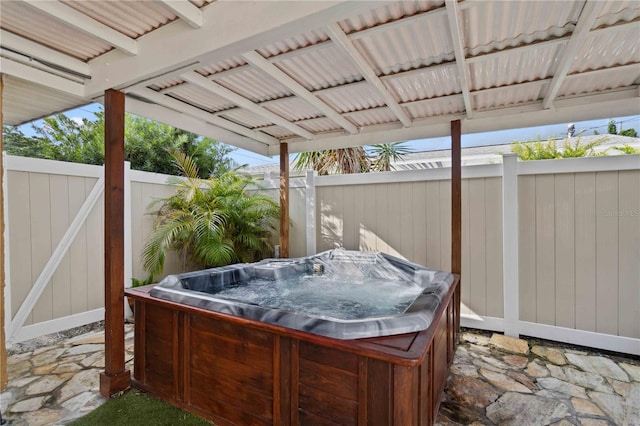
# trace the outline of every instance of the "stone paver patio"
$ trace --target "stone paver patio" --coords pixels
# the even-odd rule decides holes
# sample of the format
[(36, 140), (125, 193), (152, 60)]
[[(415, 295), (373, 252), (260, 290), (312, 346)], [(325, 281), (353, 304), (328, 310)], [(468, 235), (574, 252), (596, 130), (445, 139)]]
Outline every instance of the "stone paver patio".
[[(640, 362), (633, 358), (601, 354), (587, 349), (566, 347), (550, 342), (530, 341), (466, 330), (457, 351), (438, 418), (440, 425), (581, 425), (586, 426), (609, 425), (640, 425)], [(0, 394), (0, 405), (4, 417), (10, 425), (29, 425), (66, 424), (86, 414), (106, 401), (98, 392), (99, 374), (104, 367), (104, 332), (99, 329), (75, 337), (49, 342), (45, 345), (23, 346), (9, 357), (8, 364), (10, 380), (6, 391)], [(133, 369), (133, 326), (126, 324), (126, 360), (129, 368)]]

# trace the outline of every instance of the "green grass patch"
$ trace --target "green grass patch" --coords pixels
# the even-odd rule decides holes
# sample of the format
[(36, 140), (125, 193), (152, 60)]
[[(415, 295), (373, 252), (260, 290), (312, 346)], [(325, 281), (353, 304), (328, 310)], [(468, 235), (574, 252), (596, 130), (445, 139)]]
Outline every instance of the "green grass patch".
[(176, 407), (166, 402), (146, 394), (136, 389), (132, 389), (123, 395), (109, 400), (92, 412), (70, 424), (74, 426), (94, 426), (98, 425), (119, 426), (177, 425), (212, 426), (209, 422), (203, 419)]

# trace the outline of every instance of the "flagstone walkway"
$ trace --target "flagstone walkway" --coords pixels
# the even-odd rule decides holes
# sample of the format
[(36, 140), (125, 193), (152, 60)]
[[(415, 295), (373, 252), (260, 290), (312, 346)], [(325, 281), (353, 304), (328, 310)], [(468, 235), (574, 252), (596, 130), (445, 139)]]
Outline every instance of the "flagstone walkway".
[[(457, 350), (438, 418), (438, 425), (557, 425), (561, 426), (640, 425), (640, 361), (636, 358), (608, 355), (544, 341), (515, 339), (476, 331), (465, 331)], [(88, 413), (106, 401), (99, 393), (99, 373), (104, 369), (104, 332), (99, 329), (74, 337), (47, 341), (43, 344), (23, 345), (8, 358), (9, 380), (7, 391), (0, 393), (0, 408), (9, 425), (64, 425)], [(126, 324), (126, 360), (128, 368), (133, 369), (133, 325)]]

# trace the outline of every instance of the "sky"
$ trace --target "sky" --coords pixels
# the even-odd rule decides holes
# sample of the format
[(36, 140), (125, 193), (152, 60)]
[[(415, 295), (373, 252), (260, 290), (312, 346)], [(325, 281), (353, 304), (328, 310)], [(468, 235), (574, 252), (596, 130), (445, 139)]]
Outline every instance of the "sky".
[[(511, 143), (515, 140), (524, 141), (539, 137), (544, 140), (550, 137), (556, 137), (561, 138), (566, 136), (568, 123), (562, 124), (515, 129), (471, 134), (463, 134), (462, 141), (462, 148), (468, 147), (506, 144)], [(279, 163), (278, 157), (267, 157), (242, 149), (237, 149), (229, 155), (239, 164), (251, 167)], [(445, 137), (407, 141), (406, 146), (414, 152), (428, 151), (450, 148), (450, 137)], [(595, 130), (602, 134), (607, 133), (607, 127), (610, 119), (592, 120), (574, 123), (577, 135), (581, 132), (585, 135), (593, 135)], [(93, 104), (68, 111), (66, 115), (73, 119), (79, 119), (86, 118), (90, 120), (94, 118), (94, 113), (103, 107), (98, 104)], [(640, 115), (624, 117), (611, 117), (616, 121), (618, 129), (625, 129), (634, 128), (640, 135)], [(19, 128), (27, 135), (33, 135), (31, 124), (25, 124)]]

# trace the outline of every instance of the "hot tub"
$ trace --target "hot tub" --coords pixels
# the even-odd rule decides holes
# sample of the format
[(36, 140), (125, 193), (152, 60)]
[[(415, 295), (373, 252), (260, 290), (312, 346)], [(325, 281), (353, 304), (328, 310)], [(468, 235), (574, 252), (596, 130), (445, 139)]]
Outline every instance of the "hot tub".
[(442, 299), (454, 281), (453, 274), (433, 270), (383, 253), (350, 251), (335, 249), (314, 256), (289, 260), (267, 260), (253, 264), (241, 264), (201, 271), (169, 276), (151, 291), (152, 296), (163, 299), (218, 312), (338, 339), (352, 339), (401, 334), (424, 330), (428, 328)]
[(420, 425), (433, 423), (455, 348), (456, 334), (459, 327), (459, 291), (457, 276), (428, 269), (385, 254), (336, 250), (301, 259), (273, 260), (201, 271), (169, 277), (159, 285), (128, 289), (126, 295), (135, 299), (135, 332), (134, 385), (179, 406), (209, 419), (219, 425)]

